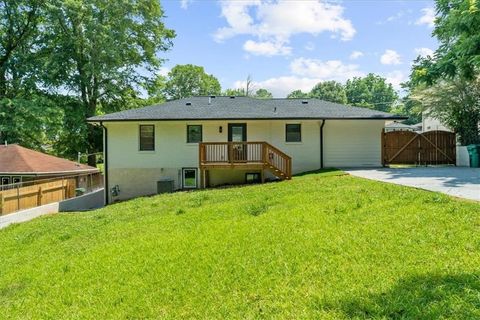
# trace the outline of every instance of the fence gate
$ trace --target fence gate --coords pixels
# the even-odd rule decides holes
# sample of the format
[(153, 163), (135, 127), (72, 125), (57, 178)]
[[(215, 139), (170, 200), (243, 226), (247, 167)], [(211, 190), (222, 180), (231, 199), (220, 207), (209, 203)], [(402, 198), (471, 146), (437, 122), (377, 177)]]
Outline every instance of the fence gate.
[(409, 131), (399, 131), (387, 132), (383, 131), (382, 136), (382, 162), (384, 166), (392, 164), (436, 165), (437, 164), (456, 164), (456, 142), (455, 133), (444, 131), (430, 131), (422, 133), (417, 133)]

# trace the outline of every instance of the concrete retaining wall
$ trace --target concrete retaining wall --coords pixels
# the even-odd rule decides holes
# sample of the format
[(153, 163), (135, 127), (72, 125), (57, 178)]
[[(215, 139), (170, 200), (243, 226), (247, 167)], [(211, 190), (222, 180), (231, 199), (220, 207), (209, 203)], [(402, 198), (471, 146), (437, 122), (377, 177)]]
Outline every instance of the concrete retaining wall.
[(90, 193), (77, 197), (65, 200), (59, 203), (59, 212), (78, 211), (92, 210), (100, 208), (104, 206), (104, 189), (100, 189)]
[(43, 215), (52, 214), (60, 212), (73, 211), (82, 211), (100, 208), (104, 206), (104, 189), (100, 189), (93, 192), (74, 198), (69, 199), (59, 202), (52, 203), (41, 206), (28, 209), (9, 214), (4, 216), (0, 216), (0, 229), (4, 228), (13, 223), (18, 223), (28, 221)]

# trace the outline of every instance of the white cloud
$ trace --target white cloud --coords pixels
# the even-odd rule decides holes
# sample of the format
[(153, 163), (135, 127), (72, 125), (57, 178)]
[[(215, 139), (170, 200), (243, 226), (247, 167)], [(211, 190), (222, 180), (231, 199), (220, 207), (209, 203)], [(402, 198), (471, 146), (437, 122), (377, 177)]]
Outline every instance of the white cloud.
[(360, 51), (354, 51), (350, 54), (349, 58), (352, 60), (358, 59), (359, 58), (365, 55), (364, 54), (364, 53)]
[[(347, 79), (357, 76), (362, 76), (365, 74), (359, 70), (357, 65), (349, 64), (345, 64), (338, 60), (321, 61), (316, 59), (299, 58), (292, 61), (290, 65), (291, 75), (270, 78), (262, 81), (254, 81), (253, 85), (255, 89), (264, 88), (272, 92), (274, 97), (286, 97), (287, 94), (295, 90), (299, 89), (305, 92), (309, 92), (318, 82), (329, 80), (335, 80), (343, 82)], [(245, 81), (237, 81), (233, 84), (235, 88), (245, 88)]]
[(166, 67), (160, 67), (159, 71), (158, 73), (163, 76), (167, 76), (170, 71), (170, 68)]
[(180, 0), (180, 5), (182, 9), (188, 9), (189, 5), (194, 1), (192, 0)]
[(249, 35), (257, 38), (259, 42), (270, 42), (282, 47), (289, 43), (291, 36), (302, 33), (316, 35), (327, 31), (335, 35), (339, 35), (342, 40), (351, 40), (356, 32), (350, 20), (344, 18), (344, 9), (341, 5), (319, 1), (296, 1), (280, 0), (276, 1), (264, 0), (247, 0), (243, 1), (225, 0), (220, 2), (223, 16), (226, 20), (228, 26), (220, 28), (215, 32), (214, 37), (216, 41), (223, 41), (238, 35)]
[(391, 83), (396, 90), (401, 90), (401, 83), (402, 83), (408, 80), (408, 77), (403, 71), (398, 70), (385, 74), (386, 81), (389, 83)]
[(305, 50), (312, 51), (315, 49), (315, 44), (313, 42), (309, 42), (305, 45), (304, 49), (305, 47)]
[(435, 13), (435, 9), (431, 7), (426, 7), (428, 8), (424, 8), (421, 10), (423, 14), (418, 20), (416, 20), (415, 24), (420, 25), (426, 25), (430, 27), (434, 27)]
[(378, 25), (382, 25), (399, 20), (405, 15), (405, 12), (402, 10), (393, 15), (388, 17), (384, 20), (378, 21), (377, 23)]
[(433, 57), (434, 51), (432, 49), (423, 47), (424, 48), (415, 48), (414, 50), (416, 54), (422, 57), (426, 57), (428, 56)]
[(382, 64), (389, 65), (396, 65), (401, 64), (401, 57), (396, 51), (389, 49), (388, 48), (382, 56), (381, 55), (380, 61)]
[(343, 81), (351, 77), (364, 75), (358, 69), (358, 65), (352, 64), (345, 64), (339, 60), (334, 60), (322, 61), (317, 59), (297, 58), (291, 62), (290, 67), (292, 73), (299, 76), (303, 76), (325, 80), (332, 80)]
[(244, 43), (243, 48), (244, 50), (254, 55), (274, 56), (275, 55), (287, 55), (291, 54), (291, 47), (286, 46), (281, 42), (274, 42), (270, 41), (258, 42), (252, 40), (248, 40)]
[[(309, 92), (321, 79), (304, 77), (290, 76), (281, 76), (267, 79), (263, 81), (253, 82), (254, 89), (264, 88), (271, 92), (274, 97), (279, 97), (284, 98), (291, 92), (295, 90), (299, 89), (305, 92)], [(234, 88), (245, 88), (247, 82), (243, 81), (236, 81), (234, 84)]]

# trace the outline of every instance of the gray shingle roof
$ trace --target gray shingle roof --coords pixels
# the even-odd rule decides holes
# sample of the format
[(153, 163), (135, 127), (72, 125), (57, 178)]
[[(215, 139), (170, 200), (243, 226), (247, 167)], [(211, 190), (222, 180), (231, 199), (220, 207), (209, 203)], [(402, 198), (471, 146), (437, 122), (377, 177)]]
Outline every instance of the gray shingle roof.
[(402, 123), (397, 122), (393, 122), (385, 126), (385, 128), (404, 128), (415, 129), (415, 126), (411, 125), (407, 125)]
[(169, 101), (164, 103), (137, 109), (132, 109), (110, 114), (88, 118), (88, 122), (113, 121), (170, 120), (207, 120), (224, 119), (228, 120), (269, 119), (407, 119), (405, 117), (365, 108), (347, 106), (316, 99), (256, 99), (248, 97), (231, 97), (219, 96), (215, 97), (201, 96)]

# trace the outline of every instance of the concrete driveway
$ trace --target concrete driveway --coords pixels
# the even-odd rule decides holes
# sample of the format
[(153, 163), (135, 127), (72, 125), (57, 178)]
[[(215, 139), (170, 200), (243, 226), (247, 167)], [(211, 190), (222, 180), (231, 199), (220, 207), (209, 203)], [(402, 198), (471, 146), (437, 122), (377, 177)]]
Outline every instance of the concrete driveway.
[(424, 189), (443, 193), (457, 197), (480, 201), (480, 168), (454, 167), (418, 167), (414, 168), (400, 168), (352, 169), (344, 170), (351, 175), (369, 179), (392, 183)]

